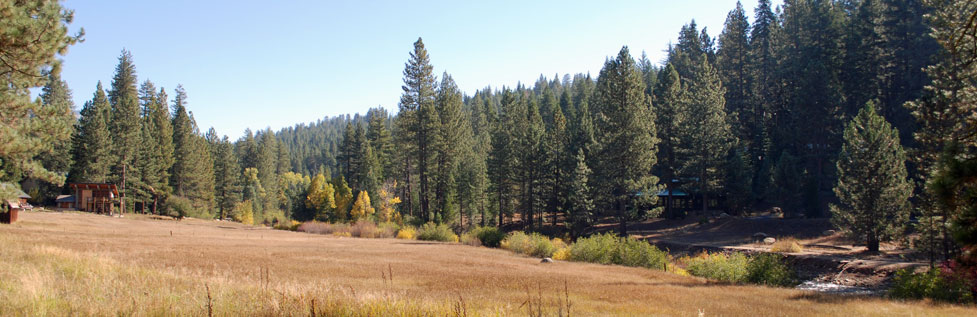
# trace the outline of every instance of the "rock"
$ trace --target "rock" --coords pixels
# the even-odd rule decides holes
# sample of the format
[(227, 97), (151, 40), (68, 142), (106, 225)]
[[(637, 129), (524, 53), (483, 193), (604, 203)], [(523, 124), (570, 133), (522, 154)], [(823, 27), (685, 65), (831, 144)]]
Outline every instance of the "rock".
[(543, 258), (540, 263), (552, 263), (554, 262), (552, 258), (546, 257), (548, 258)]
[(822, 235), (828, 236), (836, 234), (836, 232), (837, 231), (833, 230), (828, 229), (830, 230), (825, 230), (822, 234)]
[(763, 239), (763, 243), (766, 244), (771, 245), (775, 243), (776, 241), (776, 239), (772, 237), (768, 237)]
[(762, 232), (758, 232), (752, 235), (754, 241), (760, 241), (768, 237), (768, 235)]

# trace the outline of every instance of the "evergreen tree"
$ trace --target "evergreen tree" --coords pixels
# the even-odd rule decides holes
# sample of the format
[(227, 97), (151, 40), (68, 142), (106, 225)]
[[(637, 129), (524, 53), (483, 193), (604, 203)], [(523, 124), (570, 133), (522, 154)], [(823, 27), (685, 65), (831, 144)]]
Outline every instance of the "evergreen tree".
[(594, 171), (596, 187), (599, 193), (600, 204), (616, 211), (613, 216), (620, 222), (620, 232), (622, 236), (627, 236), (627, 222), (642, 219), (649, 214), (643, 202), (655, 203), (658, 179), (651, 173), (656, 161), (656, 148), (657, 140), (655, 136), (654, 115), (650, 110), (650, 104), (644, 92), (645, 88), (638, 69), (628, 51), (627, 47), (623, 47), (616, 59), (606, 61), (601, 71), (594, 96), (595, 137), (597, 146)]
[(355, 177), (354, 173), (357, 169), (356, 162), (358, 152), (360, 148), (356, 146), (356, 136), (355, 132), (356, 130), (351, 122), (347, 122), (341, 145), (339, 148), (339, 155), (336, 159), (340, 162), (338, 168), (344, 177), (351, 178)]
[(755, 109), (751, 106), (752, 92), (751, 94), (750, 76), (747, 66), (749, 62), (749, 46), (748, 35), (751, 30), (743, 8), (738, 1), (735, 9), (728, 13), (723, 32), (719, 35), (716, 67), (723, 85), (726, 89), (725, 97), (726, 103), (725, 109), (734, 135), (740, 141), (740, 145), (749, 148), (754, 147), (753, 141), (757, 138), (760, 128), (753, 119), (757, 115), (752, 113)]
[(415, 204), (413, 199), (412, 174), (417, 171), (419, 184), (418, 203), (422, 219), (428, 220), (430, 205), (429, 175), (430, 165), (434, 163), (432, 147), (434, 138), (437, 137), (437, 115), (434, 107), (436, 96), (436, 81), (427, 51), (420, 37), (419, 38), (414, 44), (414, 49), (410, 54), (410, 58), (405, 65), (401, 99), (399, 104), (398, 123), (398, 131), (401, 136), (397, 142), (404, 162), (403, 191), (409, 213), (414, 214), (413, 208)]
[(569, 184), (568, 209), (568, 225), (571, 236), (575, 237), (579, 236), (596, 221), (595, 212), (595, 206), (592, 197), (592, 193), (588, 184), (591, 171), (587, 166), (583, 150), (579, 149), (575, 159), (577, 165), (572, 175), (572, 179)]
[(263, 201), (264, 207), (261, 209), (265, 212), (279, 208), (278, 194), (278, 186), (279, 182), (278, 175), (278, 165), (277, 161), (278, 155), (278, 143), (276, 138), (269, 128), (264, 131), (261, 131), (257, 137), (258, 141), (258, 164), (257, 168), (259, 177), (264, 188), (267, 194)]
[[(41, 104), (40, 111), (53, 115), (46, 120), (50, 123), (61, 127), (60, 134), (69, 131), (67, 135), (62, 135), (52, 138), (51, 143), (34, 158), (45, 170), (55, 173), (62, 182), (66, 177), (72, 163), (71, 149), (72, 147), (71, 130), (74, 126), (75, 120), (73, 110), (74, 106), (71, 96), (71, 91), (68, 87), (66, 82), (61, 79), (59, 69), (53, 69), (44, 72), (47, 82), (42, 89), (39, 96)], [(31, 195), (33, 200), (44, 203), (53, 203), (54, 199), (60, 192), (60, 185), (56, 182), (33, 178), (28, 178), (22, 185), (23, 189)]]
[(753, 201), (752, 196), (753, 193), (752, 188), (753, 169), (747, 156), (747, 152), (740, 148), (732, 149), (727, 157), (723, 186), (729, 212), (734, 215), (740, 215), (744, 213)]
[(73, 36), (68, 34), (67, 25), (73, 21), (73, 11), (65, 9), (57, 1), (36, 1), (32, 2), (7, 2), (2, 5), (3, 17), (0, 21), (0, 28), (6, 35), (0, 43), (0, 58), (4, 61), (0, 67), (0, 119), (0, 170), (0, 181), (18, 181), (28, 177), (61, 186), (65, 179), (64, 173), (48, 170), (37, 158), (37, 154), (49, 151), (53, 145), (71, 137), (72, 125), (63, 119), (68, 103), (48, 104), (32, 102), (30, 89), (43, 86), (50, 79), (41, 72), (50, 68), (54, 74), (59, 70), (59, 56), (64, 56), (69, 46), (82, 39), (83, 31)]
[(176, 89), (176, 96), (173, 103), (174, 115), (172, 126), (174, 131), (173, 137), (175, 162), (171, 174), (171, 182), (175, 195), (184, 197), (190, 200), (194, 208), (203, 213), (209, 212), (214, 200), (214, 165), (210, 150), (206, 141), (201, 135), (192, 114), (187, 112), (186, 108), (187, 96), (182, 86), (178, 85)]
[(462, 151), (469, 146), (471, 135), (471, 127), (467, 119), (463, 114), (462, 109), (463, 104), (462, 95), (452, 77), (444, 72), (440, 85), (437, 88), (437, 93), (435, 105), (438, 116), (438, 131), (437, 144), (434, 145), (437, 159), (435, 174), (435, 188), (434, 192), (436, 201), (434, 212), (438, 214), (438, 218), (447, 221), (447, 214), (456, 206), (450, 206), (449, 202), (454, 200), (456, 187), (457, 169)]
[(143, 122), (144, 138), (150, 145), (143, 147), (144, 154), (140, 168), (147, 187), (147, 192), (152, 200), (154, 213), (157, 209), (158, 197), (170, 193), (170, 170), (174, 162), (173, 150), (173, 130), (166, 98), (165, 92), (162, 88), (157, 92), (152, 82), (146, 80), (140, 88), (140, 99), (143, 110)]
[(832, 220), (836, 227), (850, 233), (853, 237), (865, 240), (868, 250), (876, 253), (879, 249), (879, 243), (897, 237), (903, 230), (908, 220), (909, 202), (913, 186), (907, 181), (906, 156), (899, 141), (898, 132), (875, 111), (874, 104), (870, 101), (848, 125), (844, 132), (844, 143), (838, 159), (838, 180), (834, 190), (840, 201), (838, 205), (831, 204)]
[(92, 100), (85, 103), (80, 112), (81, 116), (78, 125), (77, 131), (73, 138), (73, 158), (74, 163), (71, 168), (70, 179), (74, 182), (107, 182), (110, 174), (110, 164), (115, 161), (112, 158), (112, 145), (110, 139), (109, 123), (111, 116), (111, 107), (99, 81)]
[(513, 150), (513, 139), (511, 127), (513, 122), (511, 111), (515, 103), (514, 93), (507, 88), (503, 88), (501, 106), (502, 111), (497, 115), (491, 115), (493, 112), (488, 112), (491, 116), (491, 134), (489, 155), (486, 161), (487, 174), (490, 181), (489, 189), (492, 193), (493, 204), (498, 206), (497, 213), (499, 218), (497, 225), (502, 228), (504, 221), (504, 216), (512, 214), (511, 205), (513, 187), (512, 180), (514, 174), (513, 167), (519, 165)]
[(122, 212), (126, 211), (133, 201), (127, 199), (127, 189), (139, 189), (143, 184), (138, 170), (137, 163), (139, 152), (145, 144), (142, 139), (141, 113), (138, 101), (136, 71), (129, 51), (122, 50), (108, 96), (109, 101), (112, 107), (112, 118), (110, 126), (115, 161), (112, 168), (112, 181), (120, 185), (120, 195), (123, 203)]
[(211, 143), (211, 151), (214, 163), (214, 189), (216, 206), (219, 212), (218, 219), (224, 219), (238, 202), (241, 200), (241, 194), (242, 188), (240, 176), (240, 168), (237, 157), (234, 154), (232, 145), (226, 135), (222, 139), (216, 140), (216, 133), (212, 127), (208, 132), (208, 139), (214, 138), (216, 142)]
[[(967, 181), (967, 167), (973, 163), (973, 149), (975, 142), (972, 117), (977, 102), (977, 40), (965, 33), (977, 29), (973, 12), (977, 12), (977, 3), (970, 1), (944, 1), (937, 0), (925, 2), (934, 10), (927, 16), (929, 24), (933, 26), (931, 35), (942, 47), (936, 63), (925, 70), (932, 81), (925, 87), (925, 94), (917, 100), (906, 104), (920, 125), (914, 136), (918, 148), (914, 154), (914, 162), (918, 170), (918, 183), (927, 185), (917, 205), (923, 212), (920, 223), (923, 227), (921, 231), (929, 237), (922, 243), (931, 253), (931, 261), (936, 257), (934, 253), (941, 252), (945, 261), (960, 252), (961, 247), (970, 254), (964, 258), (969, 266), (977, 262), (974, 258), (974, 240), (968, 230), (961, 230), (973, 225), (973, 198), (966, 191), (973, 192), (974, 185), (972, 181)], [(957, 237), (953, 237), (952, 226), (957, 228)], [(959, 246), (954, 242), (961, 242), (964, 246)]]
[(767, 185), (770, 171), (780, 153), (780, 149), (771, 149), (772, 115), (781, 105), (779, 86), (777, 79), (777, 62), (779, 51), (778, 38), (780, 33), (780, 27), (777, 15), (773, 11), (769, 0), (760, 0), (754, 11), (754, 22), (751, 29), (748, 64), (749, 78), (751, 96), (750, 103), (752, 117), (749, 126), (753, 128), (750, 152), (750, 156), (753, 166), (759, 167), (754, 175), (754, 196), (763, 197), (769, 190)]
[(678, 175), (679, 164), (677, 153), (680, 141), (678, 132), (681, 128), (679, 119), (683, 113), (678, 111), (685, 102), (685, 96), (679, 76), (673, 65), (669, 63), (659, 73), (659, 78), (654, 90), (656, 102), (654, 104), (656, 134), (660, 139), (658, 146), (658, 159), (662, 162), (656, 166), (659, 170), (659, 176), (665, 180), (669, 196), (665, 206), (664, 216), (668, 218), (676, 218), (680, 216), (672, 205), (674, 200), (672, 195), (676, 189), (676, 182)]
[(680, 104), (677, 133), (679, 143), (676, 149), (684, 161), (680, 164), (684, 175), (697, 178), (703, 213), (708, 211), (708, 195), (712, 193), (722, 172), (722, 165), (734, 139), (732, 137), (724, 108), (724, 89), (717, 73), (704, 56), (700, 56), (693, 65), (686, 98)]
[(383, 107), (371, 108), (367, 113), (367, 117), (368, 123), (366, 136), (373, 148), (372, 150), (375, 155), (378, 162), (383, 169), (381, 174), (385, 177), (391, 177), (395, 175), (395, 163), (392, 159), (394, 155), (394, 149), (390, 132), (387, 122), (390, 120), (389, 115)]
[(792, 217), (800, 212), (801, 190), (801, 186), (804, 182), (804, 175), (798, 159), (787, 151), (783, 151), (774, 165), (770, 170), (769, 179), (771, 193), (768, 195), (775, 198), (774, 203), (777, 203), (784, 213), (786, 217)]
[(356, 181), (361, 186), (357, 189), (363, 192), (371, 192), (376, 194), (383, 182), (383, 169), (379, 159), (375, 153), (372, 145), (368, 140), (366, 140), (361, 144), (358, 157), (361, 157), (361, 161), (358, 167), (359, 171), (355, 174), (360, 178)]

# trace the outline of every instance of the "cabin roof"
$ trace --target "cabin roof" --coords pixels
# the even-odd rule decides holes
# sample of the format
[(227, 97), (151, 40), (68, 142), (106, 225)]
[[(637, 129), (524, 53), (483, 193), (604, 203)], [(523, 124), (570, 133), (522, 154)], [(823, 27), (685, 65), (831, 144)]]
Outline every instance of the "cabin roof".
[(116, 184), (106, 183), (70, 183), (69, 187), (76, 190), (98, 190), (103, 191), (110, 190), (114, 195), (118, 196), (118, 190)]

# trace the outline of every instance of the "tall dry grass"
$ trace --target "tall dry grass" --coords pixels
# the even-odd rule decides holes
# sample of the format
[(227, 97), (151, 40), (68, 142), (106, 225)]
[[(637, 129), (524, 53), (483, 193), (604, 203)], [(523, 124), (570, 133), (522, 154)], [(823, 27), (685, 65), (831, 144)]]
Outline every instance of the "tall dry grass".
[(809, 316), (975, 315), (972, 307), (818, 295), (789, 289), (711, 284), (705, 281), (654, 270), (583, 263), (560, 262), (547, 264), (503, 250), (429, 242), (386, 239), (345, 239), (202, 220), (156, 221), (130, 215), (123, 219), (83, 214), (25, 213), (17, 224), (0, 226), (0, 315), (26, 316), (45, 315), (207, 315), (209, 310), (218, 316), (257, 315), (310, 315), (367, 316), (450, 316), (458, 312), (471, 316), (556, 315), (570, 307), (573, 315), (695, 315), (700, 309), (707, 315), (745, 316), (772, 315)]

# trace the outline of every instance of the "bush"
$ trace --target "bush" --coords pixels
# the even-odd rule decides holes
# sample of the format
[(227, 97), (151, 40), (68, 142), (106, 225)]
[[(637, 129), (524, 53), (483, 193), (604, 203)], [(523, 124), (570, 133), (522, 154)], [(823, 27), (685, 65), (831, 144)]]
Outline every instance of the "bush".
[(665, 270), (669, 259), (667, 253), (646, 242), (629, 237), (622, 238), (610, 233), (593, 235), (589, 237), (580, 239), (569, 248), (569, 259), (575, 261), (609, 264), (660, 269)]
[(349, 226), (345, 224), (337, 224), (315, 221), (309, 221), (302, 224), (298, 226), (297, 231), (318, 234), (334, 234), (338, 232), (349, 232)]
[(570, 248), (570, 260), (575, 261), (596, 263), (605, 264), (613, 264), (614, 251), (616, 248), (618, 238), (612, 234), (597, 234), (589, 237), (578, 239)]
[(958, 303), (969, 303), (975, 301), (972, 287), (975, 283), (974, 272), (961, 271), (954, 262), (950, 262), (922, 273), (916, 273), (911, 269), (904, 269), (896, 272), (889, 294), (892, 298), (913, 299), (920, 299), (927, 298), (940, 301)]
[(377, 225), (377, 231), (376, 238), (392, 238), (396, 237), (399, 230), (400, 230), (400, 226), (393, 222), (385, 222)]
[(289, 219), (285, 216), (283, 211), (279, 210), (267, 210), (261, 215), (262, 217), (261, 222), (262, 224), (274, 226), (280, 223), (288, 223)]
[(456, 242), (458, 242), (458, 236), (453, 232), (451, 228), (444, 224), (437, 224), (430, 222), (420, 227), (417, 233), (417, 239), (427, 241)]
[(396, 238), (398, 239), (411, 240), (415, 239), (416, 235), (416, 229), (413, 227), (408, 226), (400, 229), (397, 233)]
[(666, 266), (668, 262), (668, 254), (647, 242), (628, 237), (629, 238), (619, 238), (618, 243), (618, 247), (612, 261), (616, 264), (635, 267), (653, 268), (657, 269), (666, 270)]
[(549, 238), (538, 233), (532, 233), (528, 235), (526, 233), (517, 231), (509, 234), (500, 242), (500, 246), (504, 249), (523, 254), (536, 257), (551, 257), (556, 252), (557, 248)]
[(489, 247), (499, 247), (501, 242), (507, 235), (496, 227), (477, 227), (468, 232), (473, 236), (478, 239), (482, 245)]
[(461, 235), (459, 239), (462, 244), (464, 244), (474, 246), (482, 246), (481, 240), (471, 232), (466, 232)]
[(761, 254), (751, 258), (748, 263), (746, 280), (751, 283), (764, 285), (789, 287), (797, 284), (794, 272), (786, 263), (781, 255), (771, 254)]
[(350, 236), (354, 237), (367, 238), (376, 238), (378, 229), (376, 224), (371, 221), (363, 220), (359, 220), (349, 226)]
[(189, 199), (179, 196), (172, 195), (168, 197), (165, 202), (162, 209), (163, 209), (164, 214), (176, 218), (182, 218), (188, 216), (193, 212), (193, 208), (191, 203)]
[(744, 254), (734, 252), (728, 255), (721, 253), (703, 253), (698, 256), (688, 259), (686, 270), (692, 275), (730, 283), (740, 283), (746, 281), (748, 270), (748, 259)]
[(303, 223), (293, 220), (288, 221), (290, 222), (280, 222), (272, 228), (280, 230), (297, 231), (298, 227)]
[(771, 250), (773, 252), (777, 252), (796, 253), (804, 251), (803, 248), (795, 239), (790, 238), (782, 240), (779, 240), (772, 245)]

